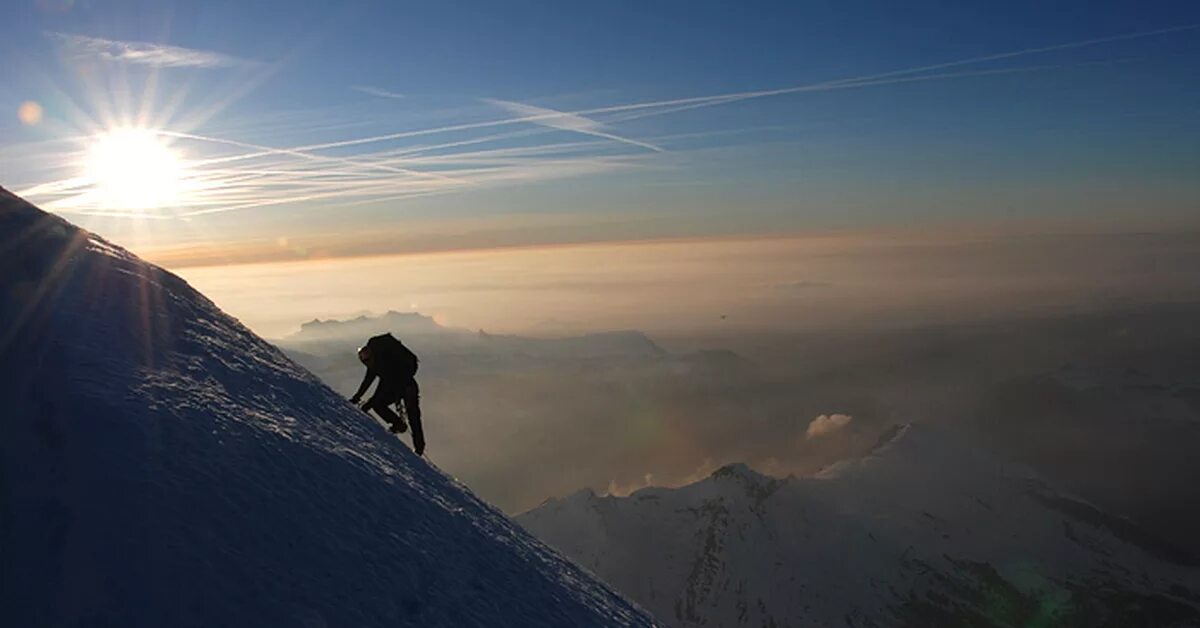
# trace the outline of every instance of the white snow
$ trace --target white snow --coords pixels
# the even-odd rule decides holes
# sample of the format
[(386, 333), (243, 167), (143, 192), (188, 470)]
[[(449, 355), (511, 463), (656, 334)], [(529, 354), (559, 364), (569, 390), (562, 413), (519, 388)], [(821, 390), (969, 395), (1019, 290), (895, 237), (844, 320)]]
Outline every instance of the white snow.
[(681, 626), (799, 626), (1058, 625), (1101, 625), (1104, 619), (1121, 618), (1111, 625), (1197, 625), (1200, 620), (1200, 573), (1195, 562), (1145, 538), (1129, 522), (1103, 515), (1085, 503), (1053, 491), (1022, 468), (997, 461), (938, 432), (919, 426), (903, 426), (887, 434), (869, 455), (830, 467), (814, 478), (770, 479), (741, 464), (723, 467), (701, 482), (677, 489), (646, 488), (624, 498), (598, 497), (587, 491), (549, 502), (517, 518), (525, 527), (642, 604), (662, 620)]
[[(0, 623), (6, 626), (262, 626), (503, 625), (536, 626), (647, 625), (653, 622), (643, 611), (549, 549), (453, 480), (418, 458), (393, 436), (173, 275), (31, 206), (0, 189)], [(428, 433), (437, 434), (436, 412), (429, 412)]]

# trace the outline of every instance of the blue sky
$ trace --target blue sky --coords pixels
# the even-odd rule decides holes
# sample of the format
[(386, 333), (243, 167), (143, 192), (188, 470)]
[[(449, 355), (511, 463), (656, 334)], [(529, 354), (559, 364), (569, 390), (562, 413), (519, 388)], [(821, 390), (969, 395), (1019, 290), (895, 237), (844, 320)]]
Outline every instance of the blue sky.
[[(136, 249), (177, 249), (177, 263), (301, 256), (318, 249), (329, 255), (577, 241), (1018, 220), (1054, 223), (1123, 220), (1152, 225), (1190, 218), (1200, 197), (1200, 4), (1184, 2), (1055, 2), (962, 3), (462, 2), (451, 3), (125, 2), (45, 0), (7, 7), (1, 31), (0, 184)], [(79, 175), (95, 159), (97, 136), (138, 120), (181, 161), (173, 194), (131, 211), (94, 192), (97, 174)], [(142, 181), (144, 174), (116, 172), (122, 180)], [(18, 118), (36, 104), (37, 120)]]

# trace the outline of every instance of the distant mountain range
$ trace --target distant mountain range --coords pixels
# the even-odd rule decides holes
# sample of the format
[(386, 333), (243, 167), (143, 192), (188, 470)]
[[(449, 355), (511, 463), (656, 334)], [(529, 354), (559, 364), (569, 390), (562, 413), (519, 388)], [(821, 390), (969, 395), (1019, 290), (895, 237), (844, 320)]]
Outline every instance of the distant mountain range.
[(666, 352), (642, 332), (629, 330), (597, 333), (565, 337), (541, 338), (496, 334), (442, 326), (431, 317), (414, 312), (391, 311), (379, 316), (361, 316), (347, 320), (314, 320), (301, 325), (300, 331), (278, 342), (283, 347), (309, 353), (324, 353), (329, 344), (360, 343), (372, 335), (390, 332), (415, 348), (433, 353), (483, 353), (510, 357), (563, 358), (660, 357)]
[(398, 335), (448, 333), (471, 333), (463, 329), (454, 329), (442, 327), (431, 317), (415, 312), (404, 312), (390, 311), (380, 316), (361, 315), (353, 319), (341, 320), (332, 319), (328, 320), (314, 319), (301, 325), (300, 330), (284, 339), (290, 342), (308, 342), (340, 339), (350, 336), (358, 336), (367, 337), (389, 331)]
[[(523, 512), (550, 496), (584, 485), (607, 484), (626, 466), (657, 457), (653, 448), (635, 452), (631, 434), (651, 435), (646, 428), (672, 415), (688, 422), (680, 427), (694, 433), (726, 429), (731, 408), (743, 413), (764, 390), (757, 365), (731, 351), (715, 349), (674, 353), (663, 349), (640, 331), (622, 331), (556, 338), (530, 338), (443, 327), (419, 314), (392, 313), (343, 321), (319, 321), (306, 325), (300, 333), (276, 342), (291, 358), (348, 398), (361, 383), (364, 371), (354, 351), (371, 335), (391, 330), (420, 356), (419, 378), (431, 450), (440, 465), (507, 512)], [(689, 457), (684, 473), (696, 468)], [(672, 438), (689, 438), (677, 431)]]
[(588, 489), (547, 503), (517, 518), (522, 525), (665, 620), (679, 626), (1036, 626), (1200, 626), (1200, 571), (1196, 560), (1146, 535), (1127, 520), (1109, 516), (1083, 501), (1056, 491), (1028, 472), (968, 448), (941, 432), (914, 425), (895, 428), (868, 455), (827, 468), (815, 477), (778, 479), (764, 476), (741, 464), (722, 467), (705, 480), (680, 488), (646, 488), (624, 498), (598, 496)]

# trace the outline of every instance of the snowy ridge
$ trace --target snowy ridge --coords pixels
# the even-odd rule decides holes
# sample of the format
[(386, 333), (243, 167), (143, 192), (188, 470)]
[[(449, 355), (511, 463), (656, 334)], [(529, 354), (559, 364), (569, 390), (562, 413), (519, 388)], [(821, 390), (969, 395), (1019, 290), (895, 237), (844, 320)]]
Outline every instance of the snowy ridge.
[(1154, 540), (1128, 521), (1105, 514), (1082, 501), (1054, 491), (1019, 466), (1008, 465), (921, 425), (893, 429), (865, 456), (833, 466), (814, 478), (770, 479), (740, 464), (723, 467), (704, 480), (679, 489), (647, 488), (625, 498), (597, 497), (552, 500), (517, 518), (527, 528), (650, 609), (659, 618), (679, 626), (1006, 626), (1029, 625), (1200, 626), (1200, 570), (1193, 559)]
[(641, 610), (550, 550), (451, 479), (416, 457), (394, 437), (175, 276), (0, 190), (0, 400), (0, 617), (13, 626), (105, 624), (122, 626), (649, 625), (653, 621)]

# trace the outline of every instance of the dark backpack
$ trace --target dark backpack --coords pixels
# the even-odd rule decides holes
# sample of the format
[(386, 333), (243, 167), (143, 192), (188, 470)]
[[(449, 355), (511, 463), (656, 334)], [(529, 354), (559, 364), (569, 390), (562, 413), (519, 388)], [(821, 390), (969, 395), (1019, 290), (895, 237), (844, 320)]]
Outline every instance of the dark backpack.
[(382, 371), (409, 375), (413, 375), (417, 372), (419, 360), (415, 353), (389, 333), (369, 338), (367, 346), (370, 350), (375, 361), (376, 367)]

